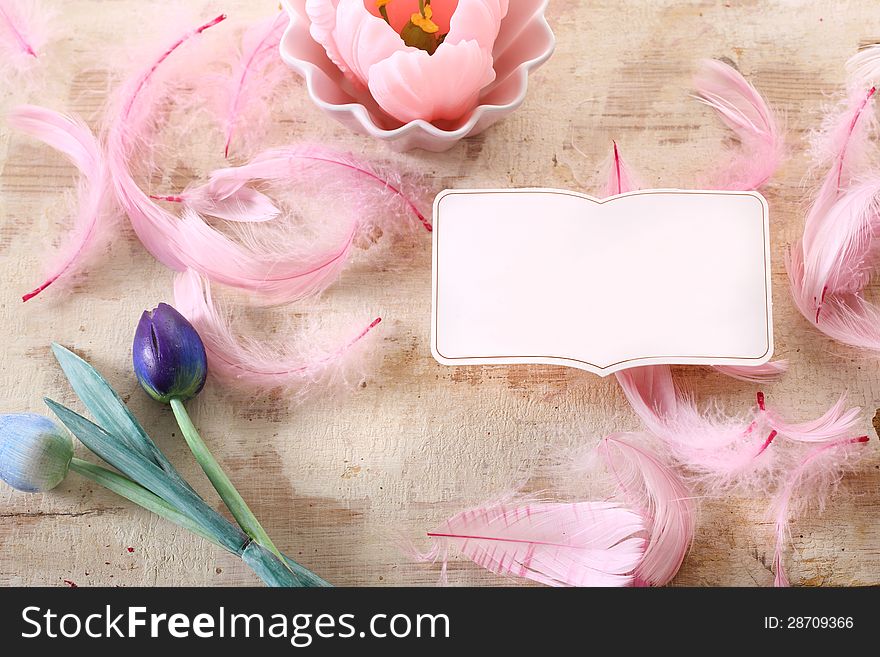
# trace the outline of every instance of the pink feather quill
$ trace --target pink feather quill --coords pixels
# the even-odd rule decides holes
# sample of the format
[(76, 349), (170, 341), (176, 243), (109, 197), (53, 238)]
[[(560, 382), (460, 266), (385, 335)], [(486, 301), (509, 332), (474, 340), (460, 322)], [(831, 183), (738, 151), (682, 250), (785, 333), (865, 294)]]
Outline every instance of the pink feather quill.
[(726, 164), (719, 170), (709, 186), (714, 189), (751, 190), (761, 187), (769, 180), (781, 162), (784, 151), (784, 139), (773, 111), (760, 94), (736, 69), (720, 61), (714, 60), (703, 60), (694, 79), (695, 97), (716, 111), (721, 120), (735, 133), (740, 142), (740, 149), (730, 155)]
[(13, 109), (8, 118), (10, 126), (40, 140), (67, 156), (80, 172), (80, 179), (76, 217), (65, 243), (48, 267), (44, 282), (35, 289), (21, 298), (24, 302), (36, 296), (58, 280), (69, 276), (81, 269), (88, 257), (109, 241), (109, 234), (113, 226), (111, 208), (112, 200), (109, 194), (109, 176), (101, 146), (89, 128), (80, 119), (32, 105), (24, 105)]
[(51, 12), (46, 11), (37, 0), (0, 0), (0, 82), (4, 83), (0, 88), (4, 88), (11, 83), (11, 77), (28, 73), (39, 57), (51, 34)]
[(350, 384), (364, 380), (364, 369), (359, 359), (365, 352), (365, 347), (381, 319), (377, 318), (370, 323), (350, 333), (336, 344), (329, 343), (328, 332), (324, 327), (286, 339), (283, 343), (269, 344), (250, 338), (236, 336), (228, 319), (216, 306), (212, 297), (210, 283), (191, 269), (177, 275), (174, 284), (175, 307), (193, 324), (204, 342), (209, 361), (209, 371), (226, 383), (235, 383), (258, 389), (287, 388), (302, 396), (314, 383), (327, 385), (333, 381)]
[(775, 528), (774, 570), (775, 574), (774, 585), (778, 587), (786, 587), (791, 584), (784, 568), (783, 554), (796, 495), (801, 492), (801, 505), (815, 500), (822, 506), (830, 491), (840, 479), (845, 469), (852, 467), (862, 453), (861, 445), (868, 442), (868, 435), (855, 438), (841, 439), (821, 444), (810, 451), (791, 472), (782, 486), (775, 496), (771, 507)]

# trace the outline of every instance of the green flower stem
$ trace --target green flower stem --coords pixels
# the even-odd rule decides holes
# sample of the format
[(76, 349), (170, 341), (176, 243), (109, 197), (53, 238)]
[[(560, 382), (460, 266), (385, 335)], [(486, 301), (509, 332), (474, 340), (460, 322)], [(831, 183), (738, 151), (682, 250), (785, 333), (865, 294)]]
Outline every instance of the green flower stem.
[(270, 551), (283, 562), (285, 558), (275, 546), (264, 529), (205, 444), (191, 420), (182, 401), (175, 397), (170, 403), (175, 416), (186, 441), (197, 461), (243, 530), (258, 543)]
[(128, 478), (110, 470), (81, 459), (73, 458), (70, 464), (70, 469), (149, 511), (154, 513), (222, 548), (228, 549), (199, 524), (164, 500)]

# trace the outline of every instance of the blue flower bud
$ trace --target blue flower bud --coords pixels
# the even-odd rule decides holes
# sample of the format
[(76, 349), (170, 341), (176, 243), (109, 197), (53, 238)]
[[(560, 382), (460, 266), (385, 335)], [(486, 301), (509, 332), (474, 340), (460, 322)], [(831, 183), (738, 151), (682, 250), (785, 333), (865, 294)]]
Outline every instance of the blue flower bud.
[(157, 401), (168, 403), (174, 398), (186, 400), (198, 394), (204, 385), (207, 374), (207, 360), (204, 346), (196, 330), (179, 312), (169, 305), (162, 303), (152, 311), (143, 313), (135, 333), (132, 352), (134, 369), (139, 382), (144, 390)]
[(15, 489), (31, 493), (47, 491), (53, 489), (66, 477), (73, 454), (73, 444), (70, 436), (51, 420), (41, 415), (33, 414), (0, 414), (0, 478)]

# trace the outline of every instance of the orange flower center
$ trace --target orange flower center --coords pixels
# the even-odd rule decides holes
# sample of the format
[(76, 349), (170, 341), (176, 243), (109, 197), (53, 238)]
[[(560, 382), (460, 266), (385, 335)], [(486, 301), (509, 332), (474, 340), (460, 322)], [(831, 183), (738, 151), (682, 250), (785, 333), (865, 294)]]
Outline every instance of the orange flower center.
[(432, 30), (431, 24), (436, 25), (436, 31), (432, 34), (445, 35), (449, 32), (451, 18), (457, 8), (458, 0), (364, 0), (364, 4), (368, 11), (375, 16), (385, 19), (398, 34), (402, 34), (410, 22), (424, 29)]

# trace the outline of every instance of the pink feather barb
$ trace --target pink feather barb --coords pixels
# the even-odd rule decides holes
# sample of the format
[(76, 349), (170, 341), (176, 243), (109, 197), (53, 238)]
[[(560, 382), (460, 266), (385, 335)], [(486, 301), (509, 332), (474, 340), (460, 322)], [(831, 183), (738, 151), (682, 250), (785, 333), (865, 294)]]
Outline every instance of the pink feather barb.
[(821, 444), (810, 451), (791, 472), (775, 496), (771, 507), (775, 529), (774, 570), (775, 574), (774, 585), (778, 587), (788, 587), (790, 582), (784, 567), (783, 554), (789, 531), (788, 527), (792, 517), (797, 495), (800, 493), (800, 504), (805, 505), (812, 501), (823, 507), (826, 498), (843, 475), (844, 471), (853, 467), (865, 451), (860, 447), (869, 441), (868, 435), (855, 438), (841, 439)]
[(67, 156), (80, 172), (80, 182), (78, 192), (78, 208), (74, 222), (67, 239), (52, 263), (48, 266), (45, 281), (35, 289), (21, 298), (24, 302), (36, 296), (60, 279), (68, 277), (83, 267), (85, 261), (101, 247), (108, 243), (111, 229), (115, 224), (112, 219), (109, 175), (100, 145), (90, 129), (79, 119), (36, 106), (24, 105), (13, 109), (8, 118), (10, 126), (40, 140)]
[(223, 382), (241, 384), (258, 389), (286, 388), (302, 396), (314, 384), (329, 385), (332, 381), (350, 385), (364, 379), (363, 357), (365, 348), (382, 318), (377, 318), (365, 326), (350, 332), (335, 344), (329, 344), (328, 331), (322, 326), (289, 339), (282, 343), (267, 345), (255, 339), (236, 336), (228, 319), (216, 306), (212, 297), (210, 283), (191, 269), (176, 276), (174, 284), (175, 307), (193, 324), (204, 342), (209, 361), (209, 371)]
[(880, 173), (873, 161), (877, 128), (874, 107), (876, 88), (873, 84), (880, 80), (880, 47), (874, 46), (853, 57), (848, 64), (850, 74), (848, 93), (841, 110), (826, 117), (823, 128), (816, 139), (818, 164), (826, 167), (827, 171), (807, 214), (802, 239), (790, 249), (786, 262), (793, 299), (801, 314), (819, 330), (839, 342), (880, 352), (880, 309), (865, 298), (864, 291), (876, 266), (878, 247), (876, 240), (880, 227)]
[(784, 153), (784, 138), (773, 111), (760, 94), (736, 69), (723, 62), (715, 60), (703, 60), (694, 79), (695, 97), (715, 111), (727, 127), (731, 129), (740, 141), (739, 151), (730, 153), (728, 161), (719, 170), (709, 185), (713, 189), (746, 190), (757, 189), (767, 183), (780, 164)]
[[(457, 514), (429, 533), (433, 546), (420, 560), (442, 560), (441, 583), (446, 583), (448, 552), (453, 547), (480, 566), (496, 574), (527, 578), (550, 586), (661, 586), (670, 582), (677, 572), (692, 542), (695, 525), (695, 511), (691, 496), (682, 481), (657, 457), (644, 448), (635, 446), (633, 437), (621, 434), (604, 438), (596, 448), (612, 478), (620, 501), (594, 501), (567, 503), (506, 499)], [(576, 462), (577, 471), (588, 466)]]
[[(39, 57), (50, 37), (52, 12), (46, 11), (37, 0), (0, 0), (0, 82), (11, 84), (11, 77), (28, 73)], [(0, 88), (6, 88), (5, 83)]]

